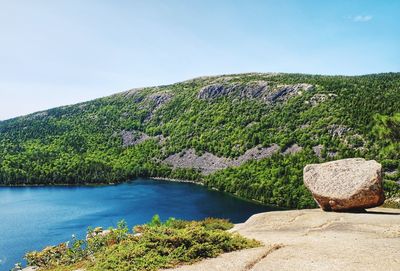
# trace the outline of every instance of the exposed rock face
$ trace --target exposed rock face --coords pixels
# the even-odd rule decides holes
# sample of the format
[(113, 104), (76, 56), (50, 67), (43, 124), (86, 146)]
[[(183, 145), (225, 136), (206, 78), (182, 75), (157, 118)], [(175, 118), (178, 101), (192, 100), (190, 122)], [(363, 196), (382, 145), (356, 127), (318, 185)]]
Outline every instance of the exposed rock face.
[(303, 90), (304, 91), (308, 91), (314, 88), (313, 87), (313, 86), (309, 84), (305, 84), (301, 83), (303, 84), (287, 85), (280, 86), (276, 92), (272, 93), (265, 97), (265, 100), (269, 102), (284, 101), (285, 101), (292, 97), (296, 95), (301, 95)]
[(148, 110), (148, 114), (145, 119), (144, 121), (146, 122), (150, 120), (158, 109), (159, 109), (164, 105), (168, 103), (172, 98), (173, 94), (169, 92), (157, 92), (148, 96), (145, 100), (146, 102), (144, 108)]
[(194, 149), (190, 149), (185, 151), (171, 155), (164, 160), (165, 163), (170, 165), (176, 168), (192, 168), (200, 170), (204, 174), (206, 175), (221, 169), (228, 167), (228, 159), (223, 157), (219, 157), (207, 152), (200, 156), (196, 154)]
[(198, 95), (198, 99), (210, 100), (226, 96), (231, 96), (241, 98), (260, 99), (267, 103), (272, 103), (280, 101), (285, 101), (291, 97), (296, 95), (300, 95), (302, 91), (306, 91), (311, 90), (314, 86), (308, 84), (281, 85), (274, 88), (270, 87), (266, 81), (254, 81), (243, 84), (237, 83), (230, 84), (226, 84), (218, 83), (206, 86), (201, 89)]
[(168, 102), (172, 97), (172, 93), (162, 92), (158, 92), (160, 93), (155, 93), (150, 95), (148, 98), (154, 105), (155, 109), (157, 109)]
[(308, 189), (312, 192), (314, 198), (321, 208), (326, 211), (342, 211), (354, 209), (360, 209), (373, 207), (381, 205), (385, 199), (382, 186), (382, 166), (374, 160), (367, 161), (361, 158), (351, 158), (324, 163), (307, 165), (304, 169), (304, 183)]
[(141, 143), (151, 138), (146, 134), (138, 131), (121, 131), (121, 135), (123, 146), (123, 147), (127, 147), (136, 145)]
[(242, 155), (235, 159), (229, 161), (229, 165), (232, 166), (239, 166), (250, 160), (260, 160), (264, 158), (270, 157), (274, 154), (278, 152), (279, 152), (280, 148), (277, 144), (272, 144), (272, 145), (266, 148), (256, 147), (249, 149)]
[(212, 173), (218, 170), (226, 168), (232, 166), (239, 166), (244, 163), (250, 160), (259, 160), (268, 157), (272, 156), (274, 153), (278, 152), (280, 148), (276, 143), (266, 148), (255, 147), (246, 151), (244, 154), (235, 159), (230, 159), (223, 157), (219, 157), (211, 153), (207, 152), (200, 156), (196, 154), (194, 149), (185, 150), (179, 153), (173, 154), (168, 157), (163, 162), (177, 168), (191, 168), (200, 170), (201, 174), (207, 175)]
[(126, 91), (121, 93), (115, 94), (115, 96), (121, 96), (127, 99), (131, 99), (134, 103), (138, 103), (145, 102), (145, 104), (141, 105), (145, 108), (146, 106), (152, 108), (150, 109), (155, 110), (170, 101), (174, 94), (168, 90), (162, 90), (158, 87), (151, 88), (151, 93), (147, 94), (150, 88), (137, 88)]
[(244, 84), (235, 83), (226, 85), (219, 83), (210, 85), (202, 88), (199, 93), (197, 98), (204, 99), (214, 99), (225, 96), (230, 95), (234, 95), (242, 98), (246, 97), (251, 98), (256, 98), (260, 96), (268, 90), (268, 83), (264, 81), (255, 81), (257, 82), (252, 82)]

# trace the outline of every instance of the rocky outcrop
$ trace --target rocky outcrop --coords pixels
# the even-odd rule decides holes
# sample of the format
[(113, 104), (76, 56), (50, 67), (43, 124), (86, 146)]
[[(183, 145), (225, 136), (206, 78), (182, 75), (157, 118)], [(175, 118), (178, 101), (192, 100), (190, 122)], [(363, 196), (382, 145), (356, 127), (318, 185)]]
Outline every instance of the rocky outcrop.
[(252, 82), (244, 84), (237, 83), (227, 84), (218, 83), (206, 86), (201, 89), (198, 95), (198, 99), (204, 99), (208, 100), (230, 95), (234, 95), (241, 98), (255, 98), (259, 97), (264, 93), (268, 92), (268, 83), (264, 81), (255, 81), (257, 82)]
[(308, 210), (278, 211), (257, 214), (248, 219), (245, 223), (236, 225), (232, 231), (248, 238), (253, 238), (264, 243), (263, 247), (224, 254), (216, 258), (202, 261), (189, 266), (182, 266), (172, 270), (177, 271), (292, 271), (319, 271), (323, 270), (338, 271), (364, 271), (399, 270), (400, 248), (400, 209), (373, 208), (364, 213), (346, 213), (322, 212), (318, 209)]
[(170, 92), (157, 92), (151, 94), (146, 98), (143, 107), (142, 105), (142, 109), (146, 109), (148, 112), (147, 116), (145, 117), (144, 122), (146, 122), (150, 121), (156, 112), (166, 104), (173, 99), (173, 94)]
[(311, 192), (314, 198), (321, 208), (326, 211), (343, 211), (357, 209), (369, 208), (381, 205), (385, 201), (382, 184), (382, 168), (380, 164), (373, 160), (367, 161), (361, 158), (353, 158), (340, 160), (319, 164), (315, 164), (307, 165), (304, 169), (304, 183)]
[(199, 93), (198, 96), (199, 99), (208, 100), (216, 99), (222, 97), (228, 96), (240, 98), (259, 99), (265, 102), (270, 103), (274, 103), (280, 101), (285, 101), (292, 97), (296, 95), (300, 95), (304, 91), (308, 91), (314, 88), (309, 84), (280, 85), (273, 87), (269, 86), (268, 82), (264, 81), (253, 81), (244, 84), (242, 83), (236, 83), (226, 84), (218, 83), (209, 85), (202, 88)]
[(171, 100), (172, 96), (173, 96), (172, 93), (166, 92), (158, 92), (150, 95), (149, 95), (148, 99), (152, 104), (154, 109), (157, 109)]
[(313, 86), (309, 84), (305, 84), (304, 83), (300, 84), (288, 85), (279, 86), (276, 91), (267, 95), (264, 99), (269, 102), (285, 101), (292, 97), (297, 95), (301, 95), (303, 91), (308, 91), (314, 88), (313, 87)]

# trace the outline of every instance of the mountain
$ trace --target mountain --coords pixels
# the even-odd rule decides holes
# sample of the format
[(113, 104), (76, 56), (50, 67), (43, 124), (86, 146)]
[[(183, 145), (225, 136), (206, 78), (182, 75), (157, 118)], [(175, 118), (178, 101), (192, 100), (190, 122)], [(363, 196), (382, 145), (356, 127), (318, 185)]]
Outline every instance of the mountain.
[(385, 169), (386, 188), (390, 196), (400, 191), (397, 182), (400, 177), (400, 73), (375, 74), (360, 76), (334, 76), (270, 73), (253, 73), (203, 77), (169, 85), (135, 89), (87, 102), (52, 109), (13, 119), (0, 122), (0, 183), (6, 185), (115, 183), (141, 176), (164, 177), (199, 181), (210, 187), (269, 204), (300, 208), (314, 206), (312, 197), (302, 184), (302, 170), (305, 164), (349, 157), (363, 157), (381, 162)]

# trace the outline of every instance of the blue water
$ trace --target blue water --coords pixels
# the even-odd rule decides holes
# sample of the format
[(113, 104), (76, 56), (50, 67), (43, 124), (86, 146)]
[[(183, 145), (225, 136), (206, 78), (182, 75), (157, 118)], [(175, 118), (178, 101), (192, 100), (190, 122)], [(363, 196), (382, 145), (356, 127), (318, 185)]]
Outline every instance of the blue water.
[(193, 220), (209, 217), (227, 218), (236, 223), (243, 222), (253, 214), (271, 210), (271, 208), (242, 200), (216, 191), (212, 191), (194, 184), (139, 179), (132, 182), (111, 186), (81, 187), (0, 187), (0, 270), (9, 270), (17, 262), (23, 262), (23, 256), (27, 251), (40, 250), (49, 245), (54, 245), (69, 240), (72, 234), (83, 237), (88, 226), (101, 226), (105, 228), (116, 225), (121, 219), (125, 219), (131, 229), (136, 224), (142, 224), (149, 221), (154, 214), (159, 214), (162, 220), (172, 217)]

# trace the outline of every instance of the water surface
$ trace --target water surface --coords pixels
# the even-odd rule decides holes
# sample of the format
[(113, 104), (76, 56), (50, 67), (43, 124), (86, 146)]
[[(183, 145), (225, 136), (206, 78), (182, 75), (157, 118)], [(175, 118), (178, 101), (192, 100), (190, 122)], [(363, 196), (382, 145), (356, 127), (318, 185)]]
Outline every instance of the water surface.
[(0, 270), (9, 270), (17, 262), (21, 262), (26, 251), (39, 250), (48, 245), (54, 245), (69, 240), (72, 234), (83, 237), (88, 226), (101, 226), (105, 228), (116, 225), (123, 218), (131, 228), (137, 224), (148, 222), (154, 214), (159, 214), (162, 220), (172, 217), (191, 220), (202, 219), (208, 217), (227, 218), (236, 223), (243, 222), (253, 214), (272, 210), (268, 207), (239, 199), (223, 193), (209, 190), (201, 186), (187, 183), (180, 183), (143, 179), (139, 179), (135, 181), (113, 186), (77, 187), (58, 186), (52, 187), (0, 187)]

